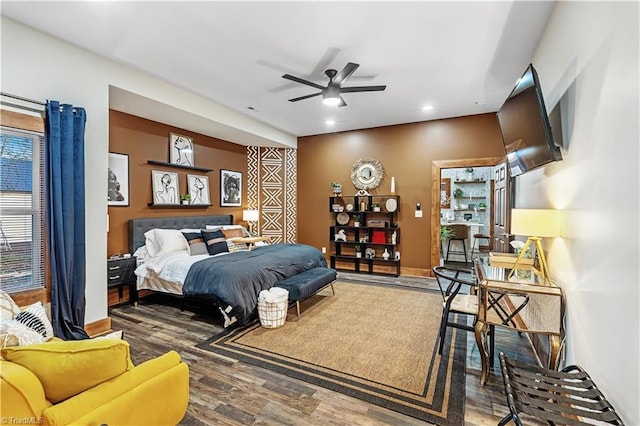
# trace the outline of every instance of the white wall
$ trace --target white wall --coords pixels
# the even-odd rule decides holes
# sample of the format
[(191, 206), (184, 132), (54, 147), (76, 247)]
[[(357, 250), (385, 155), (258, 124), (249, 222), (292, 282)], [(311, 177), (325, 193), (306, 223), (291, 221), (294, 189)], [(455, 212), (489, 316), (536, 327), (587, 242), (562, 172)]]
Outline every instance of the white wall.
[[(140, 100), (147, 104), (151, 102), (164, 105), (174, 113), (179, 112), (196, 118), (199, 126), (207, 119), (210, 128), (232, 131), (237, 135), (249, 137), (257, 144), (256, 139), (279, 146), (295, 147), (298, 141), (295, 137), (251, 119), (185, 91), (108, 60), (1, 16), (1, 91), (39, 101), (54, 100), (86, 108), (87, 113), (85, 162), (86, 170), (86, 237), (87, 245), (86, 268), (86, 323), (93, 322), (107, 317), (106, 265), (107, 219), (106, 193), (107, 189), (107, 163), (109, 140), (109, 126), (110, 86), (139, 97), (120, 97), (120, 102)], [(209, 134), (206, 130), (198, 129), (205, 134)]]
[(518, 178), (516, 206), (522, 208), (557, 208), (565, 210), (565, 237), (545, 242), (552, 276), (563, 288), (566, 298), (566, 364), (580, 364), (588, 371), (616, 408), (627, 425), (640, 425), (639, 358), (639, 225), (638, 121), (639, 115), (639, 2), (558, 2), (532, 61), (540, 77), (548, 112), (560, 101), (563, 109), (564, 160)]

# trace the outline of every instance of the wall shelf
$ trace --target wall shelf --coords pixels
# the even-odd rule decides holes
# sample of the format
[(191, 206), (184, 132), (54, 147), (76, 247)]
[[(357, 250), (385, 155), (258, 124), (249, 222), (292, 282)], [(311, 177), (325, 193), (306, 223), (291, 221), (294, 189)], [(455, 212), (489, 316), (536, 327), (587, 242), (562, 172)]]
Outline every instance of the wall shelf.
[(204, 172), (209, 172), (214, 171), (211, 169), (192, 166), (187, 166), (175, 164), (153, 160), (147, 160), (147, 164), (158, 165), (164, 167), (168, 167), (179, 168), (183, 169), (199, 171)]
[(212, 204), (196, 204), (192, 205), (192, 204), (187, 205), (179, 204), (160, 204), (148, 203), (148, 206), (152, 208), (193, 208), (191, 209), (200, 208), (207, 208), (212, 206)]

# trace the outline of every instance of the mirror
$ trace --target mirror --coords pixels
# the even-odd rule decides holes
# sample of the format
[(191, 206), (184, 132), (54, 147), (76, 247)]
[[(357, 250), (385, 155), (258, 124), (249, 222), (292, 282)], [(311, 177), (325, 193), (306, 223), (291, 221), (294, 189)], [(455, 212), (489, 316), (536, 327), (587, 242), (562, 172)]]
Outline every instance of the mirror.
[(352, 167), (351, 176), (352, 182), (357, 189), (366, 190), (377, 188), (382, 180), (384, 173), (382, 165), (380, 162), (374, 159), (366, 158), (360, 158)]

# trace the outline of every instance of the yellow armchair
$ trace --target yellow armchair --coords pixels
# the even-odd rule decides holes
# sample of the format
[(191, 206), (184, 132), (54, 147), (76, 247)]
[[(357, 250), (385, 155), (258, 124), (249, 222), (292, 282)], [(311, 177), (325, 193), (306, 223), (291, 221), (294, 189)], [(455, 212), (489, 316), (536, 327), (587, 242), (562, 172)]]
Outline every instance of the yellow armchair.
[(174, 425), (180, 422), (186, 412), (189, 396), (189, 370), (176, 351), (172, 351), (134, 367), (129, 357), (129, 346), (126, 341), (109, 339), (66, 342), (54, 341), (41, 344), (4, 348), (0, 362), (0, 422), (8, 424), (81, 425)]

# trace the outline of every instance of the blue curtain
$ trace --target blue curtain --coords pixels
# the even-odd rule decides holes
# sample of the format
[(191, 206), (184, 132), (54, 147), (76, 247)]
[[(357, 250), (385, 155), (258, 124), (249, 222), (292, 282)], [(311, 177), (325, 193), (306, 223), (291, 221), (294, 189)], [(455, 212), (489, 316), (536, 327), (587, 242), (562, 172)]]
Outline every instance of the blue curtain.
[(85, 268), (85, 190), (84, 167), (84, 133), (86, 114), (84, 109), (65, 104), (61, 105), (56, 101), (48, 101), (46, 119), (46, 152), (45, 163), (47, 179), (46, 186), (47, 227), (48, 231), (51, 284), (51, 306), (52, 322), (55, 335), (65, 340), (76, 340), (89, 338), (84, 330), (86, 273)]

